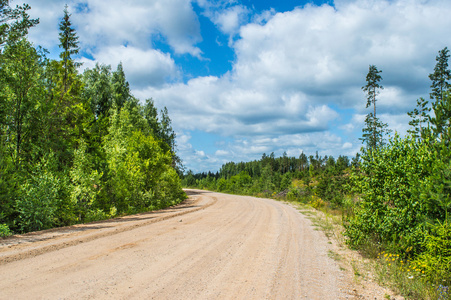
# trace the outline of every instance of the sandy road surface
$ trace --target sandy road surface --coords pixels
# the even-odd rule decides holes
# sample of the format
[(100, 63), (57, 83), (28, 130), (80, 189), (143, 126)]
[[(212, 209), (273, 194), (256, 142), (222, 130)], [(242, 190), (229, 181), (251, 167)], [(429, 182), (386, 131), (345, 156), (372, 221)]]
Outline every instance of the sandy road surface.
[(343, 299), (348, 297), (341, 292), (342, 274), (335, 262), (327, 256), (328, 244), (322, 233), (314, 230), (309, 221), (292, 207), (271, 200), (196, 191), (187, 191), (192, 196), (185, 205), (156, 213), (143, 214), (106, 222), (76, 226), (14, 237), (0, 241), (0, 299), (262, 299)]

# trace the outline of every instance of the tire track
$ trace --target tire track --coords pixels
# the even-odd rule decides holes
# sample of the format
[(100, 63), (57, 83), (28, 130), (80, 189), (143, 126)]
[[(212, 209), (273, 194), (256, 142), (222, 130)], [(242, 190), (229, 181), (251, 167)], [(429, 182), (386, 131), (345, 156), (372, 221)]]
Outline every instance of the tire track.
[[(34, 298), (59, 299), (260, 299), (343, 299), (340, 289), (339, 268), (327, 255), (327, 240), (321, 232), (314, 231), (307, 219), (293, 208), (272, 200), (197, 191), (198, 207), (161, 215), (154, 219), (123, 221), (121, 226), (73, 236), (69, 234), (66, 238), (73, 238), (73, 248), (65, 245), (56, 252), (54, 248), (38, 257), (14, 261), (0, 266), (4, 280), (0, 281), (0, 299), (25, 299)], [(41, 249), (53, 240), (42, 241)], [(67, 240), (56, 240), (58, 246)]]
[[(137, 228), (178, 217), (205, 209), (217, 203), (217, 198), (211, 197), (212, 201), (199, 207), (160, 217), (144, 221), (139, 221), (135, 224), (131, 225), (119, 225), (108, 228), (103, 228), (103, 232), (100, 232), (63, 242), (31, 249), (30, 246), (33, 246), (33, 242), (26, 244), (18, 244), (18, 247), (22, 248), (19, 253), (7, 254), (14, 249), (16, 245), (3, 246), (5, 248), (0, 255), (0, 265), (2, 265), (15, 261), (37, 256), (54, 251), (55, 251), (85, 243), (98, 239), (136, 229)], [(57, 239), (61, 239), (69, 237), (73, 235), (79, 234), (79, 232), (72, 232), (56, 238)], [(85, 224), (81, 225), (78, 225), (78, 228), (85, 226), (89, 226), (91, 224)], [(64, 228), (52, 229), (55, 230), (64, 230)], [(131, 216), (127, 216), (126, 218)]]

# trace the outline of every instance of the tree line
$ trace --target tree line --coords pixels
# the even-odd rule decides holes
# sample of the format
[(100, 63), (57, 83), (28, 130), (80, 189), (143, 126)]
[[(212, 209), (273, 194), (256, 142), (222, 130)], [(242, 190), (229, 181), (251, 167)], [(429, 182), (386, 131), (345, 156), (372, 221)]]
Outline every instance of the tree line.
[(178, 203), (185, 197), (180, 182), (181, 162), (176, 153), (175, 136), (167, 108), (159, 112), (152, 99), (146, 99), (144, 105), (132, 95), (121, 63), (114, 71), (110, 65), (98, 65), (79, 73), (80, 64), (73, 59), (80, 52), (78, 36), (71, 22), (70, 14), (66, 5), (59, 27), (60, 59), (49, 59), (47, 50), (34, 46), (27, 38), (29, 29), (38, 25), (39, 20), (30, 18), (27, 12), (30, 8), (27, 4), (11, 7), (8, 0), (0, 0), (0, 223), (0, 235), (37, 230), (95, 220), (159, 208)]
[(347, 189), (346, 185), (352, 165), (357, 163), (358, 158), (354, 157), (351, 161), (347, 156), (340, 156), (336, 159), (332, 156), (321, 156), (317, 154), (308, 156), (303, 153), (298, 157), (290, 157), (285, 153), (280, 157), (276, 158), (274, 152), (269, 155), (263, 154), (261, 159), (248, 162), (241, 162), (237, 163), (231, 162), (224, 164), (217, 173), (204, 173), (194, 174), (189, 170), (182, 180), (183, 186), (203, 188), (224, 192), (262, 196), (280, 196), (287, 197), (292, 200), (309, 199), (314, 195), (318, 195), (335, 206), (340, 205)]

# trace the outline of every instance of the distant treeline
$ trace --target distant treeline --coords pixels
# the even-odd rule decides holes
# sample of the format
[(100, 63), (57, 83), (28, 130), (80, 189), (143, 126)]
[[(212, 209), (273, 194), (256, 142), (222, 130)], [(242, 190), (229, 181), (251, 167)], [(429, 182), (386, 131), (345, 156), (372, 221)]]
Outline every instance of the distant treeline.
[(303, 153), (298, 157), (289, 157), (285, 154), (281, 157), (276, 158), (273, 152), (269, 156), (264, 153), (260, 160), (236, 163), (232, 162), (224, 164), (218, 173), (204, 173), (194, 174), (190, 172), (184, 176), (182, 183), (186, 186), (202, 188), (224, 192), (262, 196), (272, 196), (276, 195), (285, 196), (292, 200), (306, 200), (315, 194), (334, 205), (340, 205), (346, 193), (346, 184), (349, 180), (350, 166), (358, 164), (358, 156), (351, 160), (346, 156), (340, 156), (336, 159), (332, 156), (307, 155)]

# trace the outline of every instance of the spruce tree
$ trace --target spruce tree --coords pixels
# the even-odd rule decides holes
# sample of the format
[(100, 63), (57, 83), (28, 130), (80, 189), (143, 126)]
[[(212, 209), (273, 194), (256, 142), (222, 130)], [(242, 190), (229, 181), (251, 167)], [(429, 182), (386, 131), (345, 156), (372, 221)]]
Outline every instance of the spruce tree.
[(112, 73), (111, 85), (113, 96), (113, 102), (117, 110), (120, 110), (124, 105), (131, 97), (130, 87), (128, 81), (126, 80), (125, 73), (123, 69), (122, 63), (119, 63), (116, 71)]
[(67, 81), (69, 69), (79, 66), (73, 62), (71, 56), (78, 54), (80, 49), (78, 45), (79, 44), (78, 37), (74, 28), (71, 28), (72, 24), (70, 20), (70, 15), (68, 11), (67, 3), (65, 6), (63, 19), (61, 20), (59, 28), (60, 31), (59, 36), (60, 43), (59, 47), (64, 50), (60, 53), (60, 57), (63, 61), (64, 75), (63, 82), (66, 91), (67, 89)]

